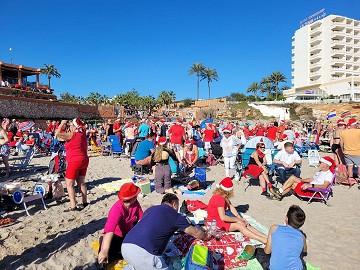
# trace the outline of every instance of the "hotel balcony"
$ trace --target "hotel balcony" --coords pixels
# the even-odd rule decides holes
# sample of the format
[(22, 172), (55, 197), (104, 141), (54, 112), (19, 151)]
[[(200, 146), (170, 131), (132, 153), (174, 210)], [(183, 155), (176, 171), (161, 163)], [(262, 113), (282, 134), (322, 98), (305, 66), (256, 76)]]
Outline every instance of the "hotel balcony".
[(322, 62), (320, 61), (312, 62), (311, 60), (309, 67), (312, 68), (321, 67), (322, 66)]
[(332, 24), (335, 25), (344, 25), (345, 23), (345, 19), (344, 17), (340, 17), (338, 16), (332, 19)]
[(294, 85), (294, 79), (291, 79), (291, 84)]
[(294, 71), (292, 71), (291, 74), (292, 77), (294, 77)]
[(291, 59), (292, 61), (293, 63), (295, 61), (295, 57), (293, 55)]
[(341, 58), (335, 59), (337, 58), (333, 59), (335, 58), (331, 59), (331, 63), (334, 65), (335, 64), (341, 64), (339, 65), (346, 63), (346, 62), (345, 58)]
[(322, 22), (321, 21), (317, 21), (311, 24), (311, 33), (313, 33), (319, 30), (321, 31), (321, 26)]
[(291, 66), (292, 70), (294, 70), (294, 66), (295, 67), (293, 63)]
[(310, 44), (315, 43), (313, 42), (320, 41), (321, 43), (322, 39), (322, 35), (317, 35), (315, 36), (310, 38)]
[(295, 52), (295, 49), (292, 49), (292, 53), (294, 56)]
[(334, 38), (332, 39), (331, 40), (331, 44), (334, 45), (341, 44), (345, 44), (345, 38), (337, 39), (338, 38)]
[(292, 41), (292, 47), (296, 46), (295, 45), (295, 41)]
[(357, 48), (354, 48), (354, 54), (355, 54), (359, 53), (360, 49), (357, 45)]
[(317, 61), (315, 60), (320, 60), (322, 58), (322, 54), (320, 53), (316, 53), (318, 54), (314, 54), (310, 55), (309, 59), (313, 62)]

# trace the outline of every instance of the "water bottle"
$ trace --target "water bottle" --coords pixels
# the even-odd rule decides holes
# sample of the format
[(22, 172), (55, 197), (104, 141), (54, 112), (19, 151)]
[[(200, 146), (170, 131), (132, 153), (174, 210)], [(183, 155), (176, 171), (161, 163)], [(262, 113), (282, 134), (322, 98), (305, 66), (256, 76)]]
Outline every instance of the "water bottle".
[(212, 220), (211, 225), (209, 230), (209, 234), (214, 235), (217, 229), (216, 220)]

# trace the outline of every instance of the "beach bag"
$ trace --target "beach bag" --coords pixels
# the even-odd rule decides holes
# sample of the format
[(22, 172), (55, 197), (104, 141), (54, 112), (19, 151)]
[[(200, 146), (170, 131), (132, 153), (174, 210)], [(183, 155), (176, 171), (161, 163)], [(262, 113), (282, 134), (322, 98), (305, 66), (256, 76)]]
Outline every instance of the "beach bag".
[(205, 183), (206, 181), (206, 168), (195, 168), (194, 171), (194, 178), (200, 182), (200, 184)]
[(349, 181), (347, 170), (346, 166), (343, 164), (338, 164), (338, 166), (336, 172), (336, 177), (335, 175), (336, 181), (337, 183), (342, 184), (348, 185), (350, 184)]
[(185, 266), (185, 270), (208, 270), (213, 269), (213, 258), (212, 253), (207, 247), (196, 244), (193, 244), (191, 247), (186, 260)]

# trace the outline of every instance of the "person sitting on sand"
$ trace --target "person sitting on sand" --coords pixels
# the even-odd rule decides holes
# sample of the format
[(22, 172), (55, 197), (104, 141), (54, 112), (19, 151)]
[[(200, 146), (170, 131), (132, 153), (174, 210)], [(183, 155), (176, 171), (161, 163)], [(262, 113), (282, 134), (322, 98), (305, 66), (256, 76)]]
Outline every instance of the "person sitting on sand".
[[(207, 210), (208, 212), (207, 223), (211, 223), (214, 219), (216, 221), (217, 227), (227, 232), (232, 231), (240, 231), (244, 235), (251, 238), (262, 242), (263, 243), (267, 243), (267, 236), (261, 232), (258, 231), (249, 224), (246, 219), (241, 218), (241, 217), (233, 205), (231, 204), (230, 199), (233, 195), (233, 183), (230, 177), (226, 177), (218, 184), (208, 204)], [(228, 209), (235, 216), (230, 216), (225, 213)]]
[(123, 184), (120, 188), (118, 195), (119, 200), (112, 206), (109, 212), (107, 221), (104, 228), (104, 232), (98, 256), (98, 263), (110, 263), (114, 261), (123, 259), (121, 252), (121, 245), (126, 235), (142, 217), (143, 213), (142, 209), (137, 199), (137, 196), (141, 190), (131, 182)]
[(270, 196), (266, 189), (266, 184), (269, 188), (269, 190), (273, 195), (278, 193), (277, 189), (272, 185), (269, 179), (268, 175), (268, 171), (266, 167), (267, 163), (267, 161), (265, 155), (265, 144), (262, 142), (260, 142), (256, 144), (256, 151), (253, 152), (250, 157), (249, 162), (245, 170), (244, 174), (245, 178), (247, 174), (255, 178), (258, 178), (262, 189), (262, 191), (261, 195), (268, 196)]
[(23, 139), (23, 140), (19, 142), (16, 146), (18, 151), (21, 153), (28, 151), (31, 148), (35, 145), (35, 139), (33, 135), (31, 135), (27, 138), (24, 134)]
[(307, 191), (308, 188), (316, 188), (325, 189), (332, 183), (334, 178), (335, 162), (330, 156), (326, 156), (321, 158), (319, 163), (320, 171), (312, 177), (304, 179), (301, 179), (295, 176), (291, 176), (284, 184), (279, 190), (279, 194), (276, 194), (275, 199), (281, 200), (290, 190), (294, 190), (295, 193), (302, 196), (310, 196), (314, 193), (311, 191)]
[(303, 264), (301, 258), (301, 254), (307, 251), (306, 237), (300, 229), (305, 222), (306, 216), (303, 210), (298, 205), (291, 205), (285, 218), (285, 225), (272, 225), (269, 231), (268, 238), (264, 251), (267, 254), (271, 254), (270, 263), (270, 269), (286, 269), (303, 270)]
[(178, 214), (179, 200), (175, 194), (165, 194), (162, 200), (161, 205), (153, 206), (146, 210), (142, 218), (126, 236), (123, 242), (121, 251), (125, 261), (129, 264), (125, 266), (124, 270), (135, 270), (169, 269), (162, 255), (172, 235), (177, 231), (181, 231), (194, 237), (201, 240), (205, 240), (209, 238), (205, 231), (190, 224), (186, 217), (179, 213)]
[(191, 140), (186, 140), (182, 152), (183, 159), (183, 163), (185, 167), (185, 171), (187, 172), (191, 172), (195, 166), (199, 158), (199, 155), (198, 148), (195, 144), (195, 141)]
[(169, 163), (169, 156), (175, 161), (177, 160), (181, 163), (181, 160), (172, 149), (168, 149), (166, 146), (166, 137), (160, 137), (158, 141), (158, 145), (152, 155), (152, 160), (155, 164), (155, 180), (154, 178), (156, 192), (161, 194), (166, 193), (174, 193), (174, 192), (171, 186), (171, 171)]

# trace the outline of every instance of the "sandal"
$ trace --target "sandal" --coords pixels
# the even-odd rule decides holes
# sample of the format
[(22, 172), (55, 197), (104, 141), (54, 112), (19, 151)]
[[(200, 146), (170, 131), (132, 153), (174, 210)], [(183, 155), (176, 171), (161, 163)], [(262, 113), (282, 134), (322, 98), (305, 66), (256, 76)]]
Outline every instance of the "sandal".
[(64, 210), (64, 212), (69, 212), (78, 211), (78, 208), (77, 207), (71, 208), (72, 207), (69, 208)]

